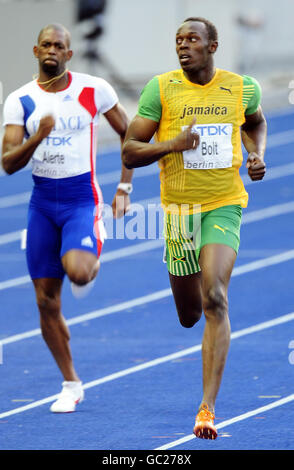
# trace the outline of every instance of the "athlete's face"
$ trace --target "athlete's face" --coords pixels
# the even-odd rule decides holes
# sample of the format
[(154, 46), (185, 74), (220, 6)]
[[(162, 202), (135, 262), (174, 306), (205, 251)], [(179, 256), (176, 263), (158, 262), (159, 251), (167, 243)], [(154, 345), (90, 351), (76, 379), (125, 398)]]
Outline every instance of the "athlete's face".
[(61, 30), (49, 29), (44, 31), (39, 39), (38, 46), (34, 46), (34, 56), (38, 59), (40, 68), (47, 74), (51, 76), (55, 76), (58, 75), (64, 71), (66, 63), (72, 56), (72, 52), (69, 47), (69, 40), (65, 32)]
[(196, 72), (205, 68), (211, 59), (211, 55), (217, 50), (217, 42), (209, 40), (206, 26), (203, 22), (189, 21), (182, 24), (178, 30), (176, 36), (176, 50), (182, 70), (189, 72)]

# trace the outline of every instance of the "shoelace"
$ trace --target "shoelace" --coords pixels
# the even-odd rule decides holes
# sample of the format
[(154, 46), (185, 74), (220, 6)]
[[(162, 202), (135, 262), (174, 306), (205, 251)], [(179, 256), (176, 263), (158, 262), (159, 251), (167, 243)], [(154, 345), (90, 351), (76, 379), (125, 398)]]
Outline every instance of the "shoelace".
[(209, 421), (214, 420), (215, 416), (210, 410), (209, 412), (208, 406), (205, 404), (203, 404), (197, 416), (197, 420), (204, 420)]

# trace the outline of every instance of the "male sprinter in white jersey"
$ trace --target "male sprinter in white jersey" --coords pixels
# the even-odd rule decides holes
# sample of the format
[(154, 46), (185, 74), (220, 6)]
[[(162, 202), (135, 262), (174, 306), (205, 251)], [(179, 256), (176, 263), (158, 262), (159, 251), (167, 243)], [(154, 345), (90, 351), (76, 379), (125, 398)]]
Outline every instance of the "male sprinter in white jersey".
[[(104, 79), (68, 71), (66, 65), (72, 56), (69, 33), (62, 25), (54, 24), (41, 29), (34, 52), (39, 64), (39, 78), (23, 86), (8, 96), (4, 106), (4, 123), (5, 129), (2, 152), (2, 166), (9, 175), (21, 169), (31, 160), (34, 184), (28, 215), (27, 252), (28, 267), (35, 289), (40, 318), (42, 334), (64, 378), (62, 391), (58, 399), (51, 406), (51, 412), (73, 412), (78, 402), (82, 401), (84, 394), (82, 383), (74, 367), (69, 343), (70, 334), (61, 311), (61, 289), (65, 273), (76, 287), (85, 286), (94, 280), (99, 268), (99, 258), (103, 242), (103, 224), (101, 219), (102, 195), (96, 180), (96, 144), (99, 113), (103, 114), (123, 142), (128, 124), (128, 118), (113, 88)], [(132, 171), (122, 166), (121, 180), (112, 204), (114, 216), (121, 217), (130, 205), (129, 195), (131, 188)]]
[[(261, 90), (259, 85), (253, 78), (214, 68), (214, 54), (218, 48), (217, 31), (214, 25), (204, 18), (193, 17), (185, 20), (176, 33), (176, 48), (181, 68), (155, 77), (146, 86), (141, 96), (137, 115), (129, 126), (123, 149), (123, 160), (129, 169), (159, 161), (161, 182), (161, 199), (165, 214), (166, 261), (171, 285), (180, 321), (184, 327), (191, 327), (201, 318), (203, 308), (205, 319), (205, 327), (202, 345), (203, 392), (193, 432), (198, 438), (213, 439), (217, 438), (217, 430), (214, 424), (215, 403), (225, 364), (230, 341), (230, 327), (227, 292), (240, 241), (240, 228), (242, 208), (247, 206), (248, 196), (239, 173), (242, 159), (240, 127), (242, 132), (243, 142), (249, 154), (246, 163), (251, 180), (261, 180), (265, 173), (264, 157), (266, 138), (266, 123), (260, 105)], [(155, 133), (156, 143), (148, 143)]]

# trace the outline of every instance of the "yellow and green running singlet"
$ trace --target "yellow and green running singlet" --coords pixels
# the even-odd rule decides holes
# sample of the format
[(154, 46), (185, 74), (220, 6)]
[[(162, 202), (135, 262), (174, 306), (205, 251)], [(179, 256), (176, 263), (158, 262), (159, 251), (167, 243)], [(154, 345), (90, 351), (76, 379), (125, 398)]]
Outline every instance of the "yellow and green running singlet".
[(161, 201), (166, 212), (174, 212), (170, 208), (184, 206), (189, 214), (197, 211), (206, 212), (223, 206), (236, 204), (246, 208), (248, 201), (248, 195), (238, 172), (243, 160), (241, 144), (240, 127), (245, 121), (245, 116), (256, 112), (260, 103), (261, 95), (261, 90), (257, 81), (251, 77), (217, 69), (212, 80), (205, 85), (194, 84), (185, 78), (183, 71), (179, 69), (155, 77), (146, 85), (141, 94), (138, 111), (138, 115), (155, 121), (159, 123), (156, 135), (157, 141), (165, 141), (175, 138), (196, 117), (195, 130), (200, 134), (200, 146), (195, 150), (168, 154), (159, 161), (161, 186)]

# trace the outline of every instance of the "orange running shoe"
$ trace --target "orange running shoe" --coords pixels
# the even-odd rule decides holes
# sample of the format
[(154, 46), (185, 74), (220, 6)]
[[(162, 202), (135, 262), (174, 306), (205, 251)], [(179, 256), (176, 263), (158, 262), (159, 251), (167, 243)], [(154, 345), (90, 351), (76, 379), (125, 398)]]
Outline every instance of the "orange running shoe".
[(215, 415), (209, 411), (207, 404), (202, 404), (196, 417), (195, 425), (193, 431), (196, 437), (204, 439), (211, 439), (213, 440), (217, 438), (217, 430), (214, 424)]

